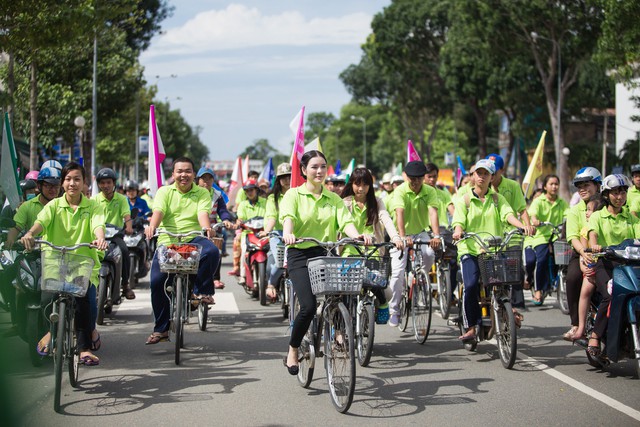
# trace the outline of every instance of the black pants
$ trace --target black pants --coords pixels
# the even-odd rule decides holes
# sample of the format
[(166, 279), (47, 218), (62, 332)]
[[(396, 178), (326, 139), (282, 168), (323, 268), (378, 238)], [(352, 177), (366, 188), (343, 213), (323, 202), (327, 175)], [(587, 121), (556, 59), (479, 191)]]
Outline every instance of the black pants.
[(113, 237), (111, 240), (112, 243), (116, 244), (119, 248), (122, 254), (121, 260), (122, 264), (122, 282), (123, 287), (129, 283), (130, 268), (131, 268), (130, 256), (128, 248), (124, 241), (121, 237)]
[(316, 312), (316, 297), (312, 294), (307, 265), (307, 259), (325, 255), (326, 251), (318, 246), (306, 249), (289, 248), (287, 251), (287, 258), (289, 277), (292, 282), (295, 293), (300, 305), (300, 310), (294, 320), (289, 344), (291, 347), (298, 348), (313, 319)]
[(611, 295), (609, 292), (608, 285), (612, 278), (613, 274), (613, 270), (619, 263), (609, 260), (600, 258), (597, 262), (596, 267), (596, 289), (602, 299), (599, 304), (593, 332), (600, 338), (601, 338), (605, 335), (608, 324), (608, 312), (611, 300)]
[(579, 317), (578, 310), (581, 288), (583, 280), (583, 274), (580, 268), (580, 260), (578, 254), (574, 251), (573, 255), (567, 267), (566, 282), (567, 301), (569, 308), (569, 313), (572, 326), (579, 326)]
[(213, 276), (213, 280), (216, 281), (220, 281), (221, 260), (221, 256), (219, 259), (218, 265)]

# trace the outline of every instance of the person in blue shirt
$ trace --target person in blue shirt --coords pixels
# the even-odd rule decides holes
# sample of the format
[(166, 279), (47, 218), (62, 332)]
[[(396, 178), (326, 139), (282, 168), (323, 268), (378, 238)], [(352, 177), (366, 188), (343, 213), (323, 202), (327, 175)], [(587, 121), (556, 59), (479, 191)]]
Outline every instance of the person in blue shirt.
[(151, 214), (151, 210), (148, 205), (146, 201), (138, 196), (139, 192), (139, 186), (137, 182), (133, 180), (127, 180), (124, 186), (125, 192), (128, 199), (129, 205), (132, 211), (135, 207), (138, 211), (140, 216), (146, 216)]

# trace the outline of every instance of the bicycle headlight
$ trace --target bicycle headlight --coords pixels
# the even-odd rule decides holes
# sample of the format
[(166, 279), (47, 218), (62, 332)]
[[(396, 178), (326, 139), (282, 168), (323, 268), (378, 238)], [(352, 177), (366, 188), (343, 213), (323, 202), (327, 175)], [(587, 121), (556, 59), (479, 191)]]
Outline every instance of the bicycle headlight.
[(143, 236), (142, 234), (135, 234), (137, 235), (133, 235), (129, 236), (125, 234), (124, 239), (125, 244), (129, 247), (136, 247), (139, 243), (141, 240)]

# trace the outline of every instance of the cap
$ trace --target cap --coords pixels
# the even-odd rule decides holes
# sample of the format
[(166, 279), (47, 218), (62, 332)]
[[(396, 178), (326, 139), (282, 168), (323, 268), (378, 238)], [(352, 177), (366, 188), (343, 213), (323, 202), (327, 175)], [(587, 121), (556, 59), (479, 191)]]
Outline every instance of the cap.
[(408, 177), (420, 177), (426, 175), (427, 171), (425, 164), (421, 161), (417, 160), (415, 161), (411, 161), (406, 164), (404, 171)]
[(381, 183), (385, 184), (386, 183), (391, 183), (392, 178), (392, 174), (388, 172), (384, 174), (381, 180)]
[(496, 170), (500, 170), (504, 168), (504, 161), (502, 157), (500, 155), (496, 154), (490, 154), (484, 159), (487, 159), (492, 160), (495, 164), (495, 168)]
[(282, 163), (278, 165), (276, 173), (276, 177), (279, 177), (285, 175), (290, 175), (291, 173), (291, 165), (288, 163)]
[(254, 188), (258, 188), (257, 183), (258, 182), (254, 179), (252, 178), (248, 180), (247, 181), (243, 186), (243, 189), (246, 190)]
[(482, 159), (477, 161), (475, 165), (475, 171), (476, 171), (481, 168), (487, 170), (491, 175), (495, 174), (496, 170), (496, 166), (495, 162), (489, 159)]
[(392, 183), (401, 182), (401, 183), (404, 182), (404, 178), (402, 176), (398, 175), (394, 175), (391, 179), (391, 181)]
[(346, 183), (346, 174), (342, 174), (335, 176), (333, 180), (334, 183)]
[(258, 182), (258, 186), (261, 187), (267, 185), (265, 186), (270, 187), (270, 184), (268, 180), (264, 178), (260, 178)]
[(216, 176), (213, 170), (207, 167), (204, 166), (200, 168), (196, 176), (196, 179), (198, 179), (203, 176), (207, 174), (211, 175), (214, 179), (215, 181)]

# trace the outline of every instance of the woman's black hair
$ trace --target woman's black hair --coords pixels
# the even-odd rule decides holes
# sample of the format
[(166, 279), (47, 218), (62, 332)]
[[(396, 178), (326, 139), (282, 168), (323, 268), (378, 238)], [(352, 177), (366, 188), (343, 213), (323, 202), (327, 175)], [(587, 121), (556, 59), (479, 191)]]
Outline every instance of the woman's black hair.
[(321, 152), (317, 150), (311, 150), (305, 153), (304, 153), (300, 161), (300, 172), (306, 181), (307, 177), (303, 172), (303, 168), (306, 169), (308, 164), (312, 158), (319, 157), (321, 157), (327, 162), (325, 155)]
[(350, 176), (348, 181), (342, 193), (342, 199), (351, 196), (353, 197), (353, 202), (355, 205), (355, 194), (353, 190), (353, 184), (360, 185), (364, 184), (369, 186), (369, 189), (366, 195), (367, 226), (371, 226), (378, 222), (378, 206), (373, 185), (373, 179), (372, 175), (368, 169), (362, 167), (356, 168)]
[[(278, 202), (279, 196), (283, 193), (283, 189), (279, 179), (287, 175), (280, 175), (280, 176), (275, 179), (274, 187), (273, 188), (271, 192), (272, 195), (273, 193), (276, 211), (277, 213), (279, 210)], [(289, 173), (288, 175), (291, 176)]]
[(543, 178), (543, 182), (542, 189), (543, 193), (546, 194), (546, 190), (545, 188), (548, 183), (550, 179), (555, 178), (559, 181), (557, 182), (560, 183), (560, 180), (558, 176), (554, 174), (548, 174)]
[(64, 181), (69, 172), (75, 170), (80, 170), (83, 178), (83, 183), (86, 182), (86, 172), (83, 166), (82, 166), (78, 163), (71, 161), (64, 166), (61, 173), (61, 181)]
[(598, 193), (597, 193), (592, 196), (589, 199), (586, 203), (587, 206), (590, 203), (594, 203), (594, 207), (593, 212), (600, 210), (604, 207), (609, 205), (609, 201), (608, 198), (604, 198), (602, 194)]

